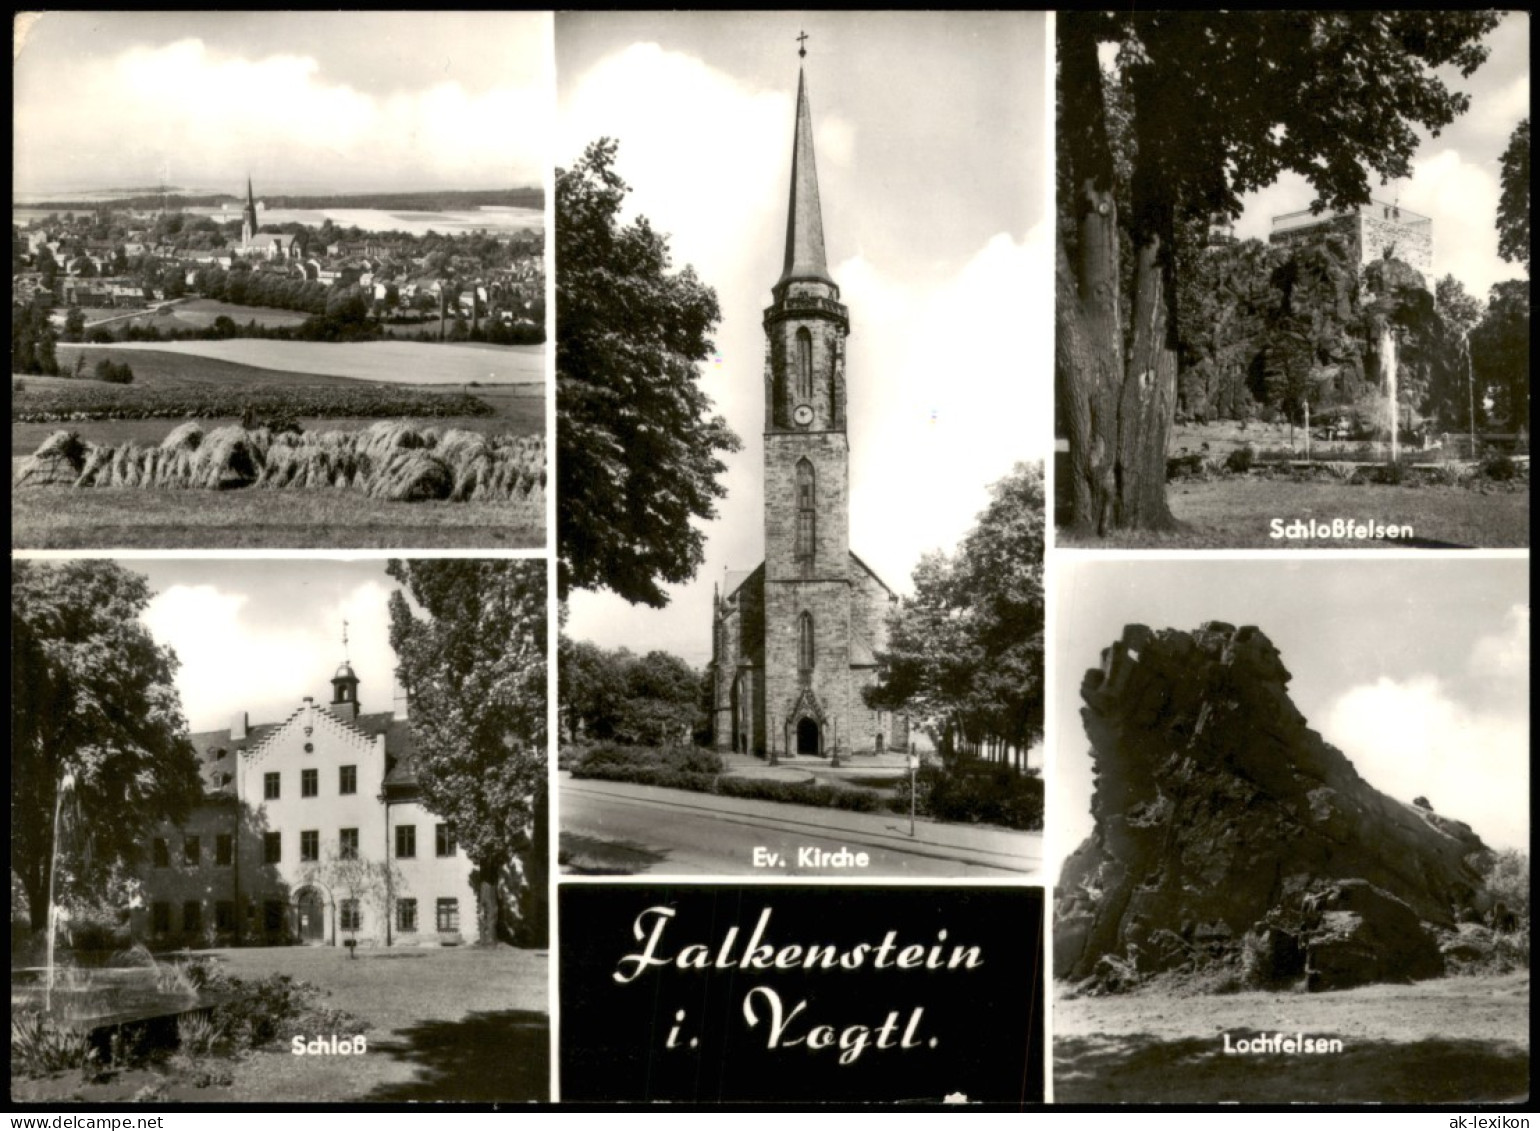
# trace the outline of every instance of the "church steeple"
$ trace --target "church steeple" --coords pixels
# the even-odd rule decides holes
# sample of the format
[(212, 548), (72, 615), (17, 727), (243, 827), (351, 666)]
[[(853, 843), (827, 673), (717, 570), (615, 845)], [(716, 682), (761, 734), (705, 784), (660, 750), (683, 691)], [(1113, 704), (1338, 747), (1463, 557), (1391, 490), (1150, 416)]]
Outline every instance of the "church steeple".
[(242, 243), (249, 245), (257, 234), (258, 228), (257, 212), (251, 179), (248, 174), (248, 197), (242, 218)]
[(834, 298), (839, 292), (827, 270), (809, 99), (807, 94), (805, 74), (800, 67), (783, 273), (776, 286), (777, 292), (793, 280), (822, 282), (834, 289)]

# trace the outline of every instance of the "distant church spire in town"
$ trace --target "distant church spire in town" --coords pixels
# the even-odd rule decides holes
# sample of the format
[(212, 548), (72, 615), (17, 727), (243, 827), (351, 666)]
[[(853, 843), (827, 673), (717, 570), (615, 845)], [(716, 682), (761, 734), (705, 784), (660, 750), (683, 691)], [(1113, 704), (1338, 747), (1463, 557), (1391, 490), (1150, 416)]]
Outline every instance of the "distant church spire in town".
[[(810, 106), (807, 93), (805, 76), (799, 67), (799, 77), (784, 267), (778, 287), (794, 280), (819, 281), (834, 285), (827, 269), (815, 159)], [(799, 53), (805, 54), (805, 48), (799, 48)]]
[(242, 245), (250, 245), (258, 230), (257, 210), (250, 176), (248, 174), (248, 196), (242, 219)]

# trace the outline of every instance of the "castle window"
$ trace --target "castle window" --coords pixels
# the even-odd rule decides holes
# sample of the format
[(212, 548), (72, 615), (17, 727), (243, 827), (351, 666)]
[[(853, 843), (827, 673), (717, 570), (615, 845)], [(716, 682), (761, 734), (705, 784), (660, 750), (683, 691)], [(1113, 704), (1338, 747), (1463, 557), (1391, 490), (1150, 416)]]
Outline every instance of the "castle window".
[(185, 933), (194, 933), (201, 930), (201, 903), (197, 901), (185, 901), (183, 908), (183, 929)]
[(438, 823), (436, 827), (435, 835), (436, 843), (436, 856), (445, 857), (456, 855), (457, 847), (452, 826), (445, 823)]
[(416, 854), (415, 833), (415, 825), (399, 825), (395, 831), (395, 854), (397, 858), (414, 858)]
[(263, 784), (265, 800), (275, 800), (280, 798), (281, 786), (281, 778), (278, 772), (264, 773), (264, 780)]
[(155, 838), (152, 845), (153, 859), (154, 866), (158, 868), (169, 867), (169, 850), (167, 842), (164, 838)]
[(804, 327), (797, 330), (796, 337), (796, 356), (797, 392), (800, 399), (807, 400), (812, 397), (812, 345), (810, 332)]
[(264, 863), (269, 864), (276, 864), (282, 862), (281, 832), (273, 832), (263, 833)]
[(357, 765), (344, 765), (339, 767), (339, 794), (344, 795), (357, 794)]
[(300, 845), (301, 861), (306, 862), (314, 862), (319, 860), (319, 830), (302, 830), (300, 834)]
[(359, 901), (355, 899), (343, 899), (339, 905), (340, 929), (347, 931), (355, 932), (361, 929), (361, 915)]
[(198, 866), (200, 862), (201, 852), (200, 840), (198, 836), (189, 836), (184, 838), (184, 864), (194, 867)]
[(816, 537), (816, 476), (811, 462), (802, 458), (796, 466), (796, 498), (797, 504), (794, 555), (797, 561), (810, 563), (815, 559)]
[(152, 933), (159, 935), (170, 933), (170, 904), (166, 902), (155, 902), (152, 906)]
[(229, 834), (217, 834), (216, 839), (216, 866), (231, 866), (233, 861), (233, 836)]
[(344, 860), (358, 860), (359, 844), (359, 830), (355, 828), (344, 828), (339, 831), (339, 857)]
[(216, 901), (215, 910), (215, 922), (216, 930), (222, 933), (233, 933), (236, 929), (236, 914), (234, 901)]
[(815, 665), (815, 648), (813, 619), (810, 613), (804, 611), (799, 618), (799, 670), (805, 673), (811, 672)]
[(397, 929), (403, 932), (416, 932), (418, 928), (417, 923), (417, 900), (413, 898), (405, 898), (397, 901)]
[(459, 930), (459, 917), (458, 898), (439, 898), (436, 905), (437, 930), (441, 932), (454, 932)]
[(303, 797), (314, 797), (318, 795), (318, 769), (303, 769), (302, 774), (301, 791)]

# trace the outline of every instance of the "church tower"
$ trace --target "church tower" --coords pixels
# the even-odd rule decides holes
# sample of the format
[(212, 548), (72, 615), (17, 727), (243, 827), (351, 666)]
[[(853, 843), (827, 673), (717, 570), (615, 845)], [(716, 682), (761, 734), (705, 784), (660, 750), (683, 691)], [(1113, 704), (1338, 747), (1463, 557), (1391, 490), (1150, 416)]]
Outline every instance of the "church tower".
[(257, 211), (250, 177), (248, 177), (248, 199), (242, 215), (242, 229), (241, 238), (243, 247), (250, 247), (258, 231)]
[(784, 264), (762, 321), (766, 335), (764, 440), (765, 444), (764, 685), (768, 745), (772, 753), (836, 757), (848, 750), (851, 736), (839, 733), (851, 707), (851, 590), (849, 532), (849, 450), (846, 429), (845, 346), (849, 316), (826, 264), (810, 108), (805, 75), (799, 74)]

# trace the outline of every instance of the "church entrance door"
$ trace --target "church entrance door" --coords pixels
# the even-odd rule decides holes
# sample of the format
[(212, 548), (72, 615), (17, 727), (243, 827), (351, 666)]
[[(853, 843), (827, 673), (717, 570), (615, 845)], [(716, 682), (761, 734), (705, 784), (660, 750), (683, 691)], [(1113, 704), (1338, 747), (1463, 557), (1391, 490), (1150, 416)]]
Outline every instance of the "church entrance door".
[(300, 940), (306, 944), (318, 944), (324, 942), (325, 932), (325, 903), (315, 888), (307, 888), (299, 896), (297, 902)]
[(803, 718), (797, 723), (796, 738), (796, 753), (800, 756), (816, 756), (821, 754), (819, 738), (819, 727), (815, 720), (808, 718)]

